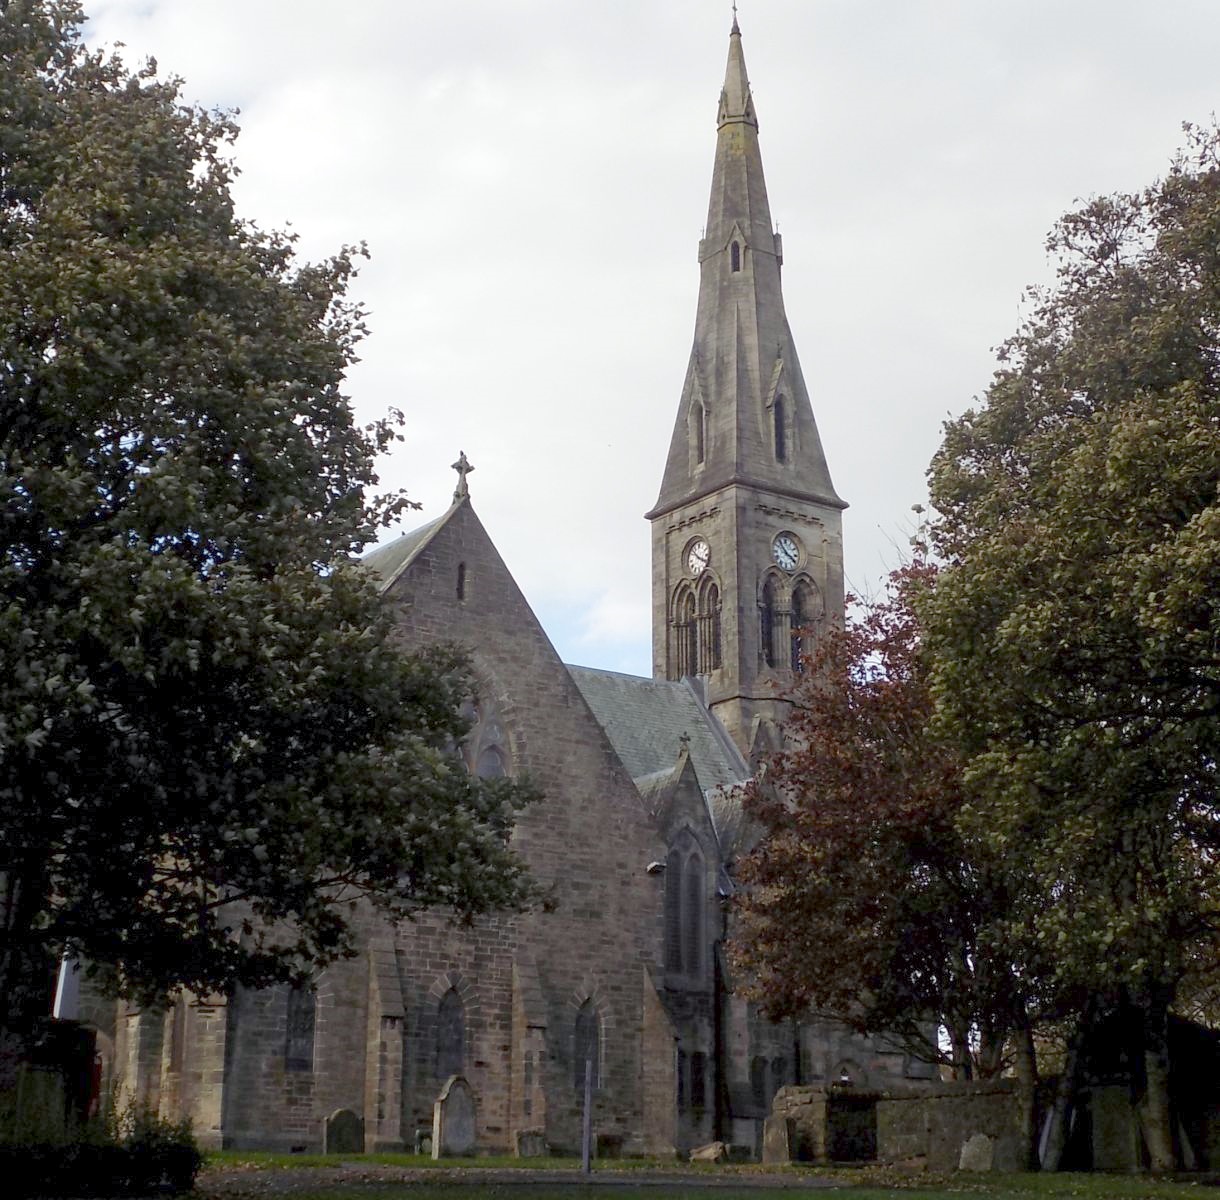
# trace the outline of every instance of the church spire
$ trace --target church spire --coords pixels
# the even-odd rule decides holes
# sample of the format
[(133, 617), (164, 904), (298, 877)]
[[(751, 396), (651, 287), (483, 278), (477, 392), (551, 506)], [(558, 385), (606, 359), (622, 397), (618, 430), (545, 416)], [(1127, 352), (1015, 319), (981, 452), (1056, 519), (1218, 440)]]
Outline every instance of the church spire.
[(761, 743), (762, 730), (783, 714), (779, 696), (800, 666), (804, 629), (842, 613), (841, 501), (832, 483), (785, 310), (781, 286), (782, 246), (773, 226), (759, 145), (758, 122), (735, 11), (718, 109), (716, 143), (705, 235), (699, 245), (700, 280), (693, 343), (658, 500), (649, 516), (653, 530), (654, 673), (672, 679), (694, 674), (704, 677), (706, 699), (746, 754)]
[(841, 508), (846, 507), (834, 491), (785, 312), (781, 287), (782, 242), (773, 227), (758, 137), (758, 121), (748, 79), (740, 31), (735, 16), (717, 119), (717, 139), (705, 235), (699, 246), (700, 284), (694, 343), (658, 502), (650, 518), (734, 481), (761, 484)]

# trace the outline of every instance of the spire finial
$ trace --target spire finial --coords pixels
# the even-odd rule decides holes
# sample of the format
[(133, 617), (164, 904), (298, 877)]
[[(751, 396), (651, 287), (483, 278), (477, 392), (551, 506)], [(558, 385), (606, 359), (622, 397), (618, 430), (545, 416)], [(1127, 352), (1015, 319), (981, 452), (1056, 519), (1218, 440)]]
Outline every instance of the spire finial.
[(459, 481), (453, 495), (453, 501), (457, 502), (469, 496), (467, 477), (475, 468), (470, 464), (465, 455), (464, 451), (460, 451), (458, 460), (451, 467), (459, 474)]
[(732, 4), (733, 19), (731, 31), (731, 34), (741, 35), (738, 23), (737, 10), (737, 5), (735, 1)]

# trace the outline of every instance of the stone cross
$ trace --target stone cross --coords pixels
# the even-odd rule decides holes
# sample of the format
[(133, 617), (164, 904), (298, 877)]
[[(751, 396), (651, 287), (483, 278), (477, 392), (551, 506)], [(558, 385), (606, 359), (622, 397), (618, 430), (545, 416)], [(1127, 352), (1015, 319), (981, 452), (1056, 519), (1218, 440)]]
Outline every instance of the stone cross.
[(467, 476), (475, 469), (468, 461), (463, 451), (461, 451), (458, 460), (451, 467), (459, 474), (459, 481), (453, 496), (455, 502), (469, 496), (469, 490)]

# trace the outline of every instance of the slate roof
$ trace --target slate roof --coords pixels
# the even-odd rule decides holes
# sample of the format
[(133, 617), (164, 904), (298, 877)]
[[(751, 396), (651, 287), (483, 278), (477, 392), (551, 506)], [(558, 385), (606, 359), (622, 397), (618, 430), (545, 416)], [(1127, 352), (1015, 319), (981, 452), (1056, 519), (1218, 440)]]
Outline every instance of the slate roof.
[(603, 670), (568, 665), (568, 671), (642, 793), (656, 786), (657, 777), (669, 778), (678, 755), (683, 733), (689, 735), (689, 753), (710, 807), (722, 847), (727, 852), (735, 840), (741, 821), (738, 787), (750, 778), (749, 768), (730, 738), (706, 707), (690, 683), (650, 679)]
[(441, 516), (408, 533), (404, 533), (392, 541), (378, 547), (362, 557), (360, 562), (379, 576), (378, 587), (383, 592), (402, 572), (456, 508), (456, 503)]

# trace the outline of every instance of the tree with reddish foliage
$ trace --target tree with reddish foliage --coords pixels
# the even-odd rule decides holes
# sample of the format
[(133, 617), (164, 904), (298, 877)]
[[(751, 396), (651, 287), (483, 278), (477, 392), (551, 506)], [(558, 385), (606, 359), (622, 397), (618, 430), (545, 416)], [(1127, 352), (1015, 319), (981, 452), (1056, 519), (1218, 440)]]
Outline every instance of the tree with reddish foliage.
[(893, 573), (881, 601), (853, 606), (859, 615), (821, 637), (793, 694), (784, 748), (774, 755), (748, 793), (747, 812), (760, 829), (759, 841), (736, 869), (740, 883), (733, 950), (735, 961), (753, 980), (756, 997), (773, 1017), (815, 1011), (842, 1021), (861, 1033), (885, 1034), (924, 1060), (951, 1064), (962, 1078), (993, 1076), (1006, 1065), (1005, 1046), (1028, 1047), (1029, 996), (1012, 968), (1004, 919), (1009, 909), (1007, 872), (992, 867), (979, 845), (965, 846), (956, 824), (968, 799), (956, 750), (933, 730), (929, 674), (912, 601), (934, 584), (935, 568), (919, 560)]

